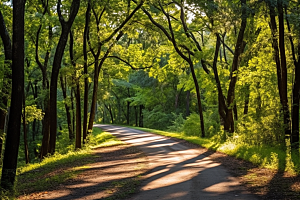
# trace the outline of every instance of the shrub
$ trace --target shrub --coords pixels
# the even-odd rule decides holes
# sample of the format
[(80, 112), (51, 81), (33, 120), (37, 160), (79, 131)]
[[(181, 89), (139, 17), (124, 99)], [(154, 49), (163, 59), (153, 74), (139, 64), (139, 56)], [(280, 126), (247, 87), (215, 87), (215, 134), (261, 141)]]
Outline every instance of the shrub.
[(168, 126), (169, 126), (172, 124), (173, 116), (172, 114), (165, 113), (161, 106), (156, 106), (153, 110), (149, 111), (150, 110), (145, 110), (143, 111), (144, 119), (144, 126), (150, 128), (162, 130), (166, 130)]
[(174, 120), (172, 122), (173, 125), (172, 125), (168, 127), (168, 131), (175, 132), (183, 132), (183, 128), (185, 121), (182, 115), (182, 114), (181, 112), (178, 116), (176, 113), (172, 113)]
[(199, 136), (201, 135), (200, 124), (200, 118), (198, 114), (194, 113), (193, 113), (189, 116), (188, 116), (184, 123), (183, 128), (184, 135), (185, 134), (189, 136)]

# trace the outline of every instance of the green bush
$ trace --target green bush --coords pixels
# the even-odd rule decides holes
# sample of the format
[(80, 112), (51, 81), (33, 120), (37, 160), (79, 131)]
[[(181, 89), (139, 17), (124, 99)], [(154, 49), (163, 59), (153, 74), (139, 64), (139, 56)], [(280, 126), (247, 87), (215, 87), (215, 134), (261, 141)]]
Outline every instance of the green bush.
[(171, 126), (172, 124), (173, 119), (174, 119), (172, 114), (168, 113), (165, 113), (162, 107), (162, 106), (158, 105), (160, 106), (156, 106), (153, 110), (149, 111), (150, 110), (145, 110), (143, 111), (144, 119), (144, 126), (150, 128), (162, 130), (166, 130), (168, 126)]
[(200, 125), (200, 118), (198, 114), (194, 113), (193, 113), (189, 116), (188, 116), (184, 123), (183, 127), (183, 131), (185, 135), (190, 136), (199, 136), (199, 138), (201, 134)]
[(182, 114), (181, 112), (178, 116), (176, 113), (172, 113), (174, 120), (172, 121), (172, 125), (168, 127), (168, 131), (175, 132), (183, 132), (183, 128), (185, 121), (182, 115)]

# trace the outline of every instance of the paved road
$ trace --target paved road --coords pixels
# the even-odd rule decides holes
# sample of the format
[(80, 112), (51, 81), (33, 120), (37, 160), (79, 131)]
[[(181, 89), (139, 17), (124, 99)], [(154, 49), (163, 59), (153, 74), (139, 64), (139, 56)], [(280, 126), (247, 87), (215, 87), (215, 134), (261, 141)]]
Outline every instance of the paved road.
[(240, 183), (239, 179), (229, 174), (221, 164), (214, 161), (208, 156), (203, 155), (199, 150), (190, 148), (174, 140), (161, 136), (133, 129), (109, 125), (101, 125), (99, 124), (95, 126), (113, 134), (121, 140), (125, 142), (136, 146), (142, 150), (147, 155), (149, 162), (150, 169), (145, 175), (145, 179), (142, 183), (141, 191), (129, 200), (204, 200), (221, 199), (254, 200), (259, 198), (247, 192)]

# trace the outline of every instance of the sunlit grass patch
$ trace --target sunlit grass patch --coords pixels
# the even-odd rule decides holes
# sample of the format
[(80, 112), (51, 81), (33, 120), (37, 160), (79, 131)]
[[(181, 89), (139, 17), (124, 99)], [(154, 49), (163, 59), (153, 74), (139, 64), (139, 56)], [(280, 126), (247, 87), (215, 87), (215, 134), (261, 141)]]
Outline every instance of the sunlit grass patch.
[[(18, 168), (17, 171), (17, 181), (15, 189), (16, 189), (16, 195), (27, 194), (34, 191), (46, 191), (57, 186), (62, 183), (70, 179), (74, 178), (77, 174), (90, 167), (86, 164), (92, 163), (95, 157), (91, 152), (91, 149), (97, 147), (109, 146), (123, 144), (123, 143), (114, 136), (109, 133), (104, 132), (98, 128), (94, 128), (92, 133), (89, 135), (87, 144), (81, 150), (69, 149), (68, 147), (68, 152), (63, 154), (56, 153), (43, 159), (42, 162), (35, 163), (26, 165)], [(63, 141), (67, 141), (62, 139), (60, 145), (62, 145)], [(69, 146), (69, 142), (67, 142), (66, 146)]]
[(85, 150), (70, 152), (64, 155), (58, 154), (53, 155), (46, 158), (40, 163), (30, 164), (18, 170), (17, 178), (16, 191), (20, 194), (26, 193), (34, 191), (38, 191), (47, 190), (67, 180), (76, 176), (81, 170), (80, 166), (84, 165), (92, 161), (92, 156), (89, 151)]
[(125, 143), (118, 139), (110, 133), (104, 132), (99, 128), (93, 128), (93, 133), (88, 136), (88, 141), (89, 147), (93, 149), (95, 148), (112, 146), (125, 144)]

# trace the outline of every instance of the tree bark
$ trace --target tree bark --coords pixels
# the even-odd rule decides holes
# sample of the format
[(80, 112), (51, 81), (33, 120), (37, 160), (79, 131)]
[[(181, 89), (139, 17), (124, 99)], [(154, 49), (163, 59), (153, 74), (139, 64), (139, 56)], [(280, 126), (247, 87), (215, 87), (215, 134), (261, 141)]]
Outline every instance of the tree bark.
[(24, 88), (24, 20), (25, 0), (13, 0), (13, 35), (12, 58), (12, 84), (11, 103), (11, 107), (8, 125), (7, 136), (2, 170), (1, 185), (3, 189), (12, 191), (15, 180), (17, 164), (18, 152), (20, 140), (20, 129), (21, 123), (22, 105), (22, 101), (23, 97), (22, 95)]

